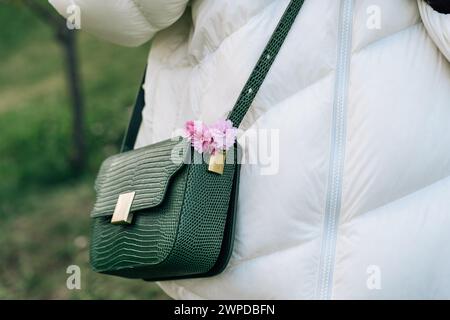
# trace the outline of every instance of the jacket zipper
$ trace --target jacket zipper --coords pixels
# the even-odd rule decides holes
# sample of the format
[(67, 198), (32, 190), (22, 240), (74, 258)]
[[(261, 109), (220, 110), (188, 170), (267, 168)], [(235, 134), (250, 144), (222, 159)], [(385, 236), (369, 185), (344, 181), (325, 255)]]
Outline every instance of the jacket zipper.
[(340, 211), (341, 207), (342, 186), (346, 140), (347, 104), (349, 75), (352, 40), (353, 14), (353, 0), (341, 0), (339, 30), (338, 37), (339, 35), (337, 58), (337, 67), (336, 76), (331, 139), (331, 151), (325, 214), (324, 216), (323, 231), (317, 288), (315, 296), (319, 299), (331, 299), (332, 295), (332, 288), (336, 243)]

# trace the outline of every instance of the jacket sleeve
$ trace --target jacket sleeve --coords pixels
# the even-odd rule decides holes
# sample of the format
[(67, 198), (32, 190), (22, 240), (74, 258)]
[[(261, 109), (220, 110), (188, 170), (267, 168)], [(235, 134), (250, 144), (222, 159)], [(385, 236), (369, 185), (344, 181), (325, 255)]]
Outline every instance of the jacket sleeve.
[[(419, 9), (424, 25), (434, 42), (444, 55), (450, 62), (450, 14), (446, 14), (441, 12), (450, 12), (450, 0), (440, 0), (436, 1), (430, 0), (428, 4), (425, 0), (418, 0)], [(434, 3), (434, 8), (430, 5)]]
[(183, 13), (187, 6), (188, 0), (49, 0), (50, 4), (53, 5), (58, 12), (65, 17), (69, 15), (67, 11), (70, 5), (75, 5), (79, 7), (81, 25), (81, 29), (101, 38), (114, 43), (126, 46), (138, 46), (150, 40), (158, 31), (168, 27), (176, 21)]

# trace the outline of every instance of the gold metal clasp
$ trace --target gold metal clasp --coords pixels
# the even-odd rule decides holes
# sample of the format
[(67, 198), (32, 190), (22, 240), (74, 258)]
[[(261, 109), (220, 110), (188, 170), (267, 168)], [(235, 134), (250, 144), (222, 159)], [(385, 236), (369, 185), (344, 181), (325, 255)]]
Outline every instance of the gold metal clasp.
[(129, 211), (131, 211), (131, 207), (135, 196), (135, 192), (130, 192), (128, 193), (120, 194), (117, 202), (115, 208), (111, 221), (112, 224), (131, 224), (133, 216), (133, 214)]
[(219, 174), (223, 174), (224, 170), (225, 158), (225, 153), (224, 151), (220, 151), (210, 157), (208, 171), (213, 172)]

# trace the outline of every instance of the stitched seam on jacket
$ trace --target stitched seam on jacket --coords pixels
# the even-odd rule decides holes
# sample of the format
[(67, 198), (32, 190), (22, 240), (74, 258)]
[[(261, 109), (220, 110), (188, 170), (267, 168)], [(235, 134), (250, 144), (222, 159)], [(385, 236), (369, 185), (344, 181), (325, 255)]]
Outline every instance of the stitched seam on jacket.
[[(257, 11), (251, 16), (249, 16), (247, 20), (242, 24), (238, 26), (232, 31), (228, 34), (223, 37), (218, 45), (214, 47), (211, 47), (211, 51), (206, 55), (202, 55), (204, 56), (202, 58), (198, 60), (200, 62), (209, 55), (217, 51), (225, 40), (232, 36), (237, 32), (247, 25), (254, 19), (261, 14), (266, 10), (272, 5), (274, 5), (274, 3), (268, 3), (268, 4)], [(212, 43), (212, 41), (210, 41), (210, 37), (208, 33), (204, 33), (208, 43)]]
[(378, 43), (396, 36), (399, 34), (404, 32), (408, 30), (417, 26), (418, 25), (422, 24), (422, 22), (420, 20), (419, 22), (412, 24), (395, 32), (385, 36), (379, 39), (373, 41), (364, 45), (364, 46), (353, 51), (352, 52), (352, 56), (360, 53), (360, 52), (365, 50), (369, 48), (374, 45), (378, 44)]
[[(245, 120), (249, 118), (244, 118), (242, 123), (249, 128), (257, 121), (264, 116), (269, 112), (278, 108), (278, 105), (298, 94), (303, 91), (306, 90), (320, 82), (330, 77), (336, 69), (331, 69), (322, 76), (310, 83), (298, 89), (294, 92), (279, 100), (270, 104), (272, 106), (268, 109), (266, 109), (258, 115), (255, 114), (255, 102), (252, 104), (247, 113), (252, 116), (254, 121), (250, 123)], [(263, 92), (263, 88), (262, 88), (260, 92)]]
[(353, 222), (353, 220), (357, 219), (377, 210), (390, 205), (394, 203), (402, 200), (411, 196), (412, 196), (417, 193), (423, 191), (432, 186), (441, 182), (446, 179), (450, 178), (450, 174), (446, 176), (445, 176), (418, 188), (413, 191), (409, 192), (394, 199), (390, 200), (387, 202), (379, 205), (373, 208), (357, 213), (350, 219), (342, 223), (341, 226), (347, 225)]
[(197, 65), (201, 64), (204, 60), (210, 59), (212, 58), (211, 56), (215, 54), (223, 45), (225, 41), (226, 41), (231, 37), (233, 36), (242, 29), (255, 19), (256, 19), (267, 10), (272, 6), (276, 3), (275, 2), (267, 5), (257, 12), (252, 16), (243, 24), (236, 29), (220, 41), (219, 45), (206, 55), (200, 59), (196, 60), (198, 61)]
[(307, 240), (303, 242), (290, 245), (282, 248), (278, 248), (272, 251), (255, 256), (251, 257), (232, 261), (227, 269), (231, 269), (236, 267), (247, 262), (248, 262), (272, 255), (281, 252), (286, 251), (302, 246), (320, 238), (320, 234), (319, 234), (313, 238)]
[(140, 14), (145, 20), (150, 28), (154, 30), (151, 31), (156, 32), (159, 30), (159, 28), (158, 28), (152, 24), (148, 18), (144, 13), (142, 7), (142, 5), (137, 3), (136, 0), (130, 0), (131, 2), (138, 11)]

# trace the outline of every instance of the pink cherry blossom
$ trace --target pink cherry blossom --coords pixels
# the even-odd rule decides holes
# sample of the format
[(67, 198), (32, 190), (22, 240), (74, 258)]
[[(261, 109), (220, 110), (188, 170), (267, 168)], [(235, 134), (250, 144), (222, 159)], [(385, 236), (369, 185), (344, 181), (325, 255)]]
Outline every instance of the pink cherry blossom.
[(212, 135), (211, 154), (215, 154), (218, 151), (225, 151), (232, 147), (235, 141), (237, 133), (237, 129), (233, 127), (231, 120), (219, 120), (210, 127), (211, 135)]
[(194, 149), (200, 153), (206, 152), (214, 155), (217, 151), (225, 151), (232, 147), (236, 139), (237, 133), (237, 128), (234, 128), (232, 122), (229, 120), (220, 120), (209, 127), (202, 122), (190, 120), (185, 123), (185, 137), (191, 142)]
[(188, 140), (190, 140), (195, 150), (199, 152), (199, 153), (208, 152), (212, 141), (212, 137), (209, 129), (203, 122), (199, 121), (188, 121), (185, 126), (185, 135)]
[(186, 122), (185, 127), (185, 137), (189, 139), (192, 139), (193, 136), (195, 131), (195, 121), (191, 120), (190, 120)]

